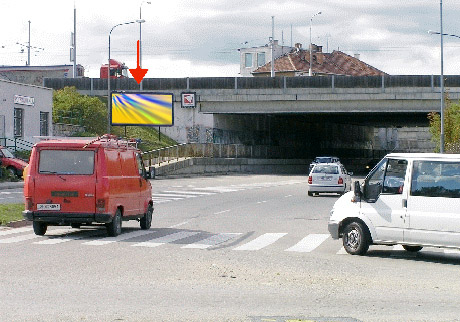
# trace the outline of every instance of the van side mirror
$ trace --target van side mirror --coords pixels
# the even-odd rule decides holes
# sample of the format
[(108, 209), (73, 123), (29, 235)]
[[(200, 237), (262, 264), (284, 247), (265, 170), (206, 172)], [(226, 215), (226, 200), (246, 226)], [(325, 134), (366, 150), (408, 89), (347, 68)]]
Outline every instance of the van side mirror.
[(364, 189), (364, 193), (363, 195), (365, 200), (370, 203), (375, 203), (377, 200), (382, 190), (382, 184), (381, 182), (377, 182), (372, 184), (367, 183), (366, 181)]
[(355, 181), (353, 186), (354, 196), (353, 200), (356, 201), (360, 201), (361, 199), (361, 193), (362, 195), (361, 189), (361, 185), (359, 181)]

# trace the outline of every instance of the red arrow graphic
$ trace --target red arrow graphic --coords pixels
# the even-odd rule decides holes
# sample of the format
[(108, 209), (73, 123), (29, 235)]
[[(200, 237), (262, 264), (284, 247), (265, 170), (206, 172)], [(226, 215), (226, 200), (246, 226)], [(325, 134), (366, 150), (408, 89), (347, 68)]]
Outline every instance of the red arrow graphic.
[(139, 47), (140, 47), (139, 43), (140, 43), (138, 39), (137, 44), (137, 68), (135, 69), (129, 69), (130, 72), (138, 84), (142, 81), (146, 74), (148, 70), (149, 69), (144, 69), (140, 68), (139, 61), (139, 51), (140, 51)]

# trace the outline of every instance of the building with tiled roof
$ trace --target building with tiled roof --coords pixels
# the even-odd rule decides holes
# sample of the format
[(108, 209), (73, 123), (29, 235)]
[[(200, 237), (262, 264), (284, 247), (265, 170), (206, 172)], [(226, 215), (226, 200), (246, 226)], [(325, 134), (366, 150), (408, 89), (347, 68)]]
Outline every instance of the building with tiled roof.
[[(326, 53), (322, 52), (322, 46), (317, 46), (313, 44), (312, 61), (312, 75), (337, 75), (360, 76), (372, 76), (387, 75), (384, 72), (359, 60), (358, 56), (354, 57), (348, 55), (340, 51), (335, 50), (331, 53)], [(301, 48), (301, 44), (296, 44), (296, 48), (280, 57), (276, 58), (274, 68), (276, 76), (308, 76), (310, 65), (310, 52)], [(271, 62), (270, 62), (256, 69), (251, 73), (255, 76), (271, 76)]]

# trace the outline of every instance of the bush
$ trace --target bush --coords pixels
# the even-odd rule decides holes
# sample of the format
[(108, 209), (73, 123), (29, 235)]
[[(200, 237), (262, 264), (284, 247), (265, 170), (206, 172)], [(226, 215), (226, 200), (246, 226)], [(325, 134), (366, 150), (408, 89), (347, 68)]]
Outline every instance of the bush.
[(14, 182), (19, 181), (17, 177), (16, 176), (11, 174), (5, 167), (1, 166), (0, 167), (0, 182)]

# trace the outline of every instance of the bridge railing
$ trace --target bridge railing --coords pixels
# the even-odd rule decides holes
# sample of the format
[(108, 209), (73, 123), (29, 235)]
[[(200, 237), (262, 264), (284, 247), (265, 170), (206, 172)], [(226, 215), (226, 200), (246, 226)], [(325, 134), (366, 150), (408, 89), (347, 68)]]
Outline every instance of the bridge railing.
[[(286, 77), (282, 76), (272, 77), (213, 77), (191, 78), (148, 78), (143, 80), (143, 89), (147, 90), (224, 89), (232, 89), (236, 90), (241, 89), (277, 89), (300, 88), (375, 88), (416, 87), (435, 88), (440, 87), (440, 79), (439, 75), (393, 75), (371, 76), (353, 76), (330, 75), (326, 76), (302, 77)], [(91, 78), (44, 78), (44, 86), (56, 89), (61, 89), (67, 86), (75, 86), (78, 90), (95, 91), (107, 89), (107, 79)], [(111, 88), (114, 90), (138, 90), (138, 85), (133, 78), (111, 79)], [(445, 87), (460, 87), (460, 75), (445, 75)]]
[(334, 155), (345, 158), (362, 158), (379, 159), (391, 151), (381, 150), (357, 149), (306, 149), (302, 152), (295, 148), (288, 146), (279, 146), (257, 145), (250, 146), (241, 144), (198, 143), (186, 143), (144, 152), (143, 153), (143, 158), (146, 166), (150, 166), (159, 165), (189, 158), (240, 158), (263, 159), (310, 159), (317, 156), (324, 155)]

